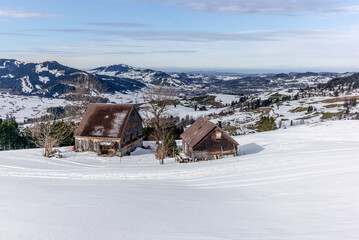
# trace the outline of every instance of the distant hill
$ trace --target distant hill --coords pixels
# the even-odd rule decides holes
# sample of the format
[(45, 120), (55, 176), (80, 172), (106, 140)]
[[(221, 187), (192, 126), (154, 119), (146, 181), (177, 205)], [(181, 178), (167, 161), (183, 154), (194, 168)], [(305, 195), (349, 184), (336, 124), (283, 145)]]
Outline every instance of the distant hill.
[(352, 88), (359, 88), (359, 73), (356, 73), (352, 74), (348, 74), (338, 78), (335, 78), (325, 84), (324, 84), (319, 87), (331, 89), (340, 86), (349, 86)]
[(25, 95), (39, 95), (47, 97), (54, 97), (62, 94), (70, 87), (72, 82), (77, 78), (85, 75), (91, 79), (103, 83), (106, 87), (109, 93), (119, 91), (137, 90), (145, 86), (144, 84), (133, 79), (129, 79), (112, 77), (104, 77), (96, 76), (87, 72), (62, 65), (55, 61), (48, 61), (41, 63), (26, 63), (11, 59), (0, 59), (0, 90), (4, 91), (8, 91), (11, 93)]
[[(26, 63), (12, 59), (0, 59), (0, 91), (7, 91), (13, 94), (26, 95), (35, 95), (49, 97), (55, 97), (60, 96), (73, 86), (72, 84), (74, 80), (85, 76), (92, 80), (101, 82), (106, 88), (108, 93), (135, 91), (150, 85), (171, 87), (178, 88), (182, 91), (187, 91), (193, 94), (219, 93), (238, 94), (249, 94), (281, 88), (298, 88), (323, 84), (336, 84), (343, 77), (347, 77), (351, 75), (350, 73), (341, 74), (337, 73), (315, 73), (311, 72), (299, 73), (259, 74), (229, 74), (223, 73), (215, 75), (211, 75), (188, 73), (167, 73), (150, 69), (132, 67), (125, 64), (121, 64), (101, 67), (86, 71), (81, 70), (62, 65), (55, 61), (48, 61), (41, 63)], [(357, 75), (353, 75), (353, 77), (346, 80), (354, 79)]]
[(87, 71), (90, 73), (101, 77), (105, 76), (110, 77), (116, 77), (122, 79), (130, 79), (135, 80), (141, 82), (145, 84), (149, 84), (174, 87), (180, 86), (184, 86), (190, 82), (187, 75), (172, 74), (172, 75), (168, 74), (164, 72), (147, 69), (137, 68), (133, 67), (123, 64), (113, 65), (109, 66), (101, 67)]

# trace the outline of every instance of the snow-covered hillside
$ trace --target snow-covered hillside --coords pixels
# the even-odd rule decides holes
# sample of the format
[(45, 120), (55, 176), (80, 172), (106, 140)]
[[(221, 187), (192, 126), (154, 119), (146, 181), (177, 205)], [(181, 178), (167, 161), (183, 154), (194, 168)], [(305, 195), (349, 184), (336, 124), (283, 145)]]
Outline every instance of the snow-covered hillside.
[(322, 83), (326, 83), (335, 78), (341, 78), (350, 75), (354, 73), (296, 73), (264, 74), (218, 73), (209, 75), (194, 73), (168, 73), (156, 70), (133, 67), (123, 64), (107, 66), (85, 71), (65, 66), (55, 61), (46, 61), (42, 63), (27, 63), (11, 59), (0, 59), (0, 90), (20, 95), (33, 95), (51, 97), (56, 97), (61, 96), (71, 90), (76, 79), (87, 78), (96, 82), (100, 82), (105, 88), (107, 93), (124, 92), (130, 92), (139, 90), (149, 85), (154, 86), (162, 86), (171, 87), (177, 90), (185, 91), (189, 94), (227, 93), (234, 94), (249, 94), (260, 93), (264, 91), (275, 91), (285, 88), (304, 88)]
[(4, 119), (8, 116), (12, 116), (16, 118), (17, 122), (22, 122), (27, 119), (39, 117), (47, 108), (54, 107), (62, 106), (66, 105), (66, 101), (62, 99), (48, 98), (43, 98), (36, 96), (25, 96), (13, 95), (6, 93), (0, 93), (0, 119)]
[(187, 85), (179, 75), (170, 75), (166, 73), (149, 69), (145, 69), (132, 67), (124, 64), (120, 64), (118, 65), (113, 65), (105, 67), (100, 67), (89, 71), (89, 73), (97, 75), (102, 77), (105, 76), (115, 77), (123, 79), (130, 79), (139, 81), (146, 84), (162, 85), (165, 86), (177, 87)]
[(100, 82), (104, 87), (108, 93), (132, 91), (140, 89), (145, 86), (143, 83), (130, 79), (121, 79), (114, 77), (97, 77), (83, 71), (62, 65), (54, 61), (49, 61), (41, 63), (26, 63), (11, 59), (0, 59), (0, 91), (18, 95), (32, 95), (50, 97), (58, 97), (72, 90), (75, 81), (84, 77), (92, 81)]
[(357, 239), (359, 232), (359, 163), (357, 157), (359, 153), (359, 121), (334, 121), (245, 136), (235, 138), (241, 145), (240, 156), (234, 158), (187, 164), (179, 164), (168, 158), (165, 165), (159, 165), (150, 150), (138, 150), (133, 155), (121, 158), (100, 158), (94, 153), (75, 153), (66, 148), (62, 149), (64, 157), (60, 159), (41, 159), (41, 149), (0, 152), (0, 239), (178, 239), (278, 239), (289, 240), (318, 239), (322, 240)]
[(3, 91), (9, 92), (21, 95), (38, 95), (50, 97), (53, 96), (57, 96), (64, 91), (63, 81), (67, 81), (81, 74), (87, 74), (86, 72), (68, 67), (60, 64), (54, 61), (49, 61), (41, 63), (26, 63), (11, 59), (0, 59), (0, 89)]

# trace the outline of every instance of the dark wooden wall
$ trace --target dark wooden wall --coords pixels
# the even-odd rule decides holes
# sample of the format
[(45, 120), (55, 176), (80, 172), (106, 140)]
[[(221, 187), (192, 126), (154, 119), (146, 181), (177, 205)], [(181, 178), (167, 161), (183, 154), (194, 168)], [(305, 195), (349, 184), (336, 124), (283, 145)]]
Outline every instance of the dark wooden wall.
[(134, 108), (131, 112), (123, 133), (123, 138), (121, 144), (122, 146), (120, 147), (130, 144), (130, 143), (139, 139), (143, 137), (143, 133), (142, 120), (140, 116), (136, 110)]
[(221, 139), (216, 139), (216, 131), (221, 131), (220, 129), (216, 127), (199, 143), (193, 148), (194, 151), (219, 152), (223, 150), (223, 151), (227, 151), (236, 149), (236, 147), (234, 143), (222, 132), (222, 134)]

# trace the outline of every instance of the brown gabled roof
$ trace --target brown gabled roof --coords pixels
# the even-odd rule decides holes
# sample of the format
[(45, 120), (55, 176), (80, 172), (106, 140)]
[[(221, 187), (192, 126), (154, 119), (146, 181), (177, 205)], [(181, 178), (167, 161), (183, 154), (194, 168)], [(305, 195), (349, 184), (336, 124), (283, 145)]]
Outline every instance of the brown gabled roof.
[(205, 137), (215, 128), (220, 129), (235, 145), (239, 145), (232, 137), (227, 134), (219, 127), (218, 126), (207, 119), (203, 117), (201, 117), (195, 121), (180, 137), (191, 147), (193, 147), (196, 145)]
[(216, 125), (210, 121), (203, 117), (201, 117), (195, 121), (180, 137), (190, 146), (193, 147), (207, 135), (212, 129), (216, 127)]
[(94, 137), (117, 138), (121, 138), (126, 124), (127, 124), (128, 119), (131, 112), (134, 108), (134, 104), (90, 104), (80, 124), (75, 133), (75, 136)]

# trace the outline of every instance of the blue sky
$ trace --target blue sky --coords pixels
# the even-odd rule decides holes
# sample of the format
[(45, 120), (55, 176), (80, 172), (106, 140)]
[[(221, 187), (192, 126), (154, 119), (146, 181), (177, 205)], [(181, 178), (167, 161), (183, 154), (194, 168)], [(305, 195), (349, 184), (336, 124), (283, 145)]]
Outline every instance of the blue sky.
[(45, 0), (13, 0), (0, 3), (0, 58), (13, 58), (29, 62), (39, 62), (47, 60), (56, 60), (63, 64), (83, 69), (87, 69), (105, 65), (124, 63), (134, 66), (161, 69), (193, 70), (198, 69), (249, 72), (330, 71), (359, 71), (359, 1), (319, 0), (149, 0), (71, 0)]

